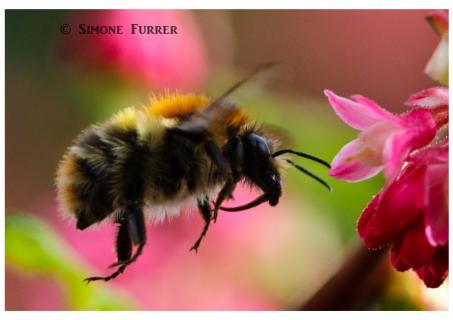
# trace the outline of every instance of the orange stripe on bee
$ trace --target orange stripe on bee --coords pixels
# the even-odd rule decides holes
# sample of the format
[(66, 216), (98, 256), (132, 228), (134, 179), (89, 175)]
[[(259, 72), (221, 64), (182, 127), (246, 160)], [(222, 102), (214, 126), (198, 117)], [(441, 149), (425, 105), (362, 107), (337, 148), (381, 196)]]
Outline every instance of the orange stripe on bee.
[(70, 154), (66, 154), (61, 162), (57, 172), (58, 176), (64, 176), (74, 174), (79, 170), (78, 165), (74, 156)]
[(242, 108), (238, 107), (233, 112), (229, 114), (225, 120), (225, 121), (228, 126), (235, 127), (239, 127), (243, 125), (249, 121), (249, 117), (247, 113)]
[(79, 169), (78, 165), (74, 156), (70, 154), (66, 154), (60, 164), (57, 171), (57, 180), (58, 196), (60, 200), (66, 209), (67, 212), (74, 213), (79, 205), (80, 203), (76, 191), (77, 183), (80, 179)]
[(165, 118), (180, 118), (188, 115), (197, 111), (203, 110), (209, 103), (209, 99), (202, 95), (196, 95), (190, 94), (184, 95), (172, 94), (166, 93), (164, 96), (156, 98), (156, 97), (153, 98), (150, 106), (146, 110), (153, 115), (158, 116)]
[(61, 194), (60, 193), (61, 198), (67, 207), (69, 212), (75, 212), (77, 209), (80, 203), (79, 199), (76, 192), (76, 186), (72, 185), (64, 185), (66, 186), (62, 187)]
[(228, 110), (215, 119), (210, 123), (208, 128), (210, 133), (214, 136), (215, 140), (221, 145), (228, 139), (229, 129), (238, 129), (245, 125), (249, 122), (249, 117), (245, 110), (239, 107), (236, 107), (232, 110)]

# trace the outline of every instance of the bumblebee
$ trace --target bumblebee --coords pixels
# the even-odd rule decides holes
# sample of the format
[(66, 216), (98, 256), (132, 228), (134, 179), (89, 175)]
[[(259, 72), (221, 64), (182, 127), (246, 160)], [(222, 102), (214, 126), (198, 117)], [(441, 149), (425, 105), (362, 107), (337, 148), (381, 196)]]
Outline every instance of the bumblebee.
[[(310, 159), (329, 167), (328, 163), (316, 157), (288, 149), (280, 149), (279, 137), (252, 121), (243, 108), (226, 100), (230, 94), (261, 71), (270, 68), (271, 63), (258, 68), (246, 78), (238, 82), (217, 99), (211, 100), (205, 96), (189, 94), (184, 95), (167, 93), (159, 97), (153, 97), (149, 106), (124, 109), (105, 122), (91, 126), (82, 132), (68, 149), (58, 167), (56, 181), (58, 201), (62, 211), (75, 218), (77, 229), (83, 230), (109, 217), (118, 225), (115, 245), (117, 260), (111, 267), (117, 267), (116, 271), (105, 277), (88, 277), (87, 282), (98, 280), (108, 281), (118, 276), (140, 256), (146, 243), (145, 210), (154, 222), (179, 214), (181, 207), (186, 204), (197, 206), (204, 221), (204, 227), (191, 249), (197, 251), (212, 221), (216, 221), (219, 210), (232, 212), (246, 210), (265, 202), (273, 206), (277, 205), (282, 194), (282, 171), (288, 164), (307, 174), (329, 188), (328, 184), (321, 179), (282, 155), (291, 154)], [(232, 197), (236, 185), (242, 181), (262, 190), (262, 195), (249, 203), (236, 207), (222, 207), (223, 201)]]

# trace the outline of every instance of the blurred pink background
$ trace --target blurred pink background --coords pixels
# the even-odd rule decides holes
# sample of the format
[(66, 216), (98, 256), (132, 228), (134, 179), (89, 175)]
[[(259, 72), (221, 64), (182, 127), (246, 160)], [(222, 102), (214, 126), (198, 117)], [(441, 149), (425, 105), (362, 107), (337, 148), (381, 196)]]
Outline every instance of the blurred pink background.
[(344, 10), (340, 11), (326, 10), (314, 10), (290, 11), (285, 10), (277, 12), (271, 11), (236, 11), (233, 19), (237, 37), (235, 60), (242, 67), (252, 67), (258, 62), (272, 59), (284, 61), (291, 73), (286, 82), (280, 86), (302, 95), (308, 95), (314, 98), (321, 98), (323, 89), (328, 88), (343, 95), (359, 93), (377, 100), (382, 106), (395, 111), (403, 110), (402, 102), (417, 88), (423, 89), (433, 83), (422, 71), (438, 42), (439, 38), (426, 23), (425, 18), (428, 11), (418, 10), (397, 11), (393, 10)]

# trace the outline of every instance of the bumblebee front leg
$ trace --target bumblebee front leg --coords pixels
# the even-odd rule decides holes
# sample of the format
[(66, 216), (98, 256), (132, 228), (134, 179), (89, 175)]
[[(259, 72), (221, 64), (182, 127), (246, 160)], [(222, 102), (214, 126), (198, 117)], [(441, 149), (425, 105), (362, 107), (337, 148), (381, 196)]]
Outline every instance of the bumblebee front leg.
[[(108, 276), (104, 277), (89, 277), (84, 280), (88, 282), (100, 280), (107, 281), (115, 278), (122, 273), (123, 273), (127, 266), (134, 262), (141, 254), (146, 241), (146, 232), (143, 212), (141, 208), (133, 206), (123, 211), (124, 215), (117, 235), (116, 249), (117, 253), (118, 262), (110, 266), (111, 267), (119, 266), (117, 270)], [(133, 256), (131, 256), (132, 252), (132, 243), (138, 246)]]
[(214, 204), (213, 212), (213, 216), (212, 220), (216, 222), (218, 215), (219, 208), (221, 207), (223, 201), (232, 197), (232, 194), (235, 188), (241, 177), (244, 154), (243, 144), (241, 140), (238, 136), (233, 136), (229, 141), (226, 147), (230, 159), (231, 175), (227, 180), (222, 188), (219, 193)]
[(198, 207), (201, 214), (204, 220), (205, 224), (199, 237), (195, 243), (191, 248), (190, 251), (194, 250), (197, 252), (198, 248), (200, 245), (202, 240), (206, 234), (210, 224), (211, 218), (211, 211), (212, 211), (209, 203), (209, 199), (206, 197), (203, 201), (198, 200)]
[(218, 212), (224, 200), (231, 198), (234, 190), (238, 181), (237, 179), (233, 178), (229, 179), (228, 179), (224, 186), (222, 188), (217, 196), (216, 200), (214, 204), (213, 214), (212, 221), (213, 219), (215, 223), (216, 222), (218, 214)]

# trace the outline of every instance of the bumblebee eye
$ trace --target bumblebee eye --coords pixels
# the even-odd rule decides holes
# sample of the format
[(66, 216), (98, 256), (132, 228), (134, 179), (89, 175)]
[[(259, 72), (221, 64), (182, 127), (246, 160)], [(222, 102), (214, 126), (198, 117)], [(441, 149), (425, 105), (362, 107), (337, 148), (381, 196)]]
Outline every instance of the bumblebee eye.
[(271, 153), (268, 146), (267, 141), (262, 137), (256, 134), (252, 133), (247, 136), (247, 139), (252, 147), (252, 150), (260, 156), (271, 157)]
[(254, 180), (259, 186), (258, 180), (262, 181), (263, 179), (268, 178), (274, 174), (275, 174), (275, 169), (272, 162), (272, 155), (269, 148), (266, 139), (254, 133), (249, 133), (243, 138), (244, 146), (244, 168), (248, 176)]

